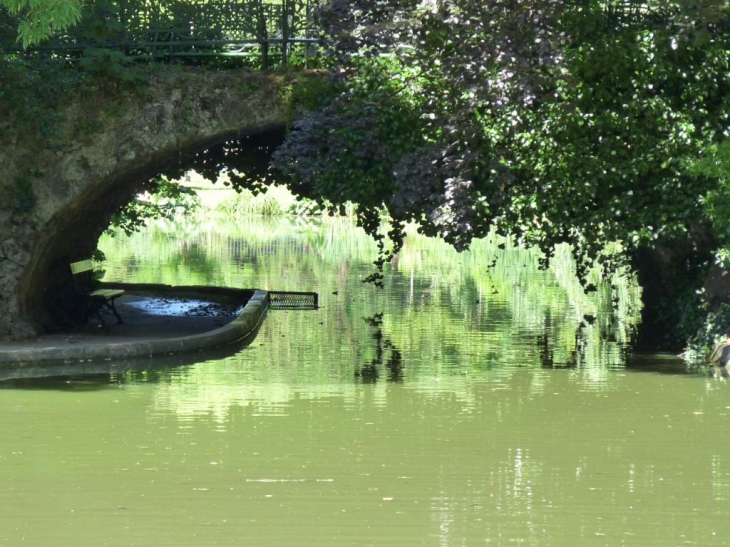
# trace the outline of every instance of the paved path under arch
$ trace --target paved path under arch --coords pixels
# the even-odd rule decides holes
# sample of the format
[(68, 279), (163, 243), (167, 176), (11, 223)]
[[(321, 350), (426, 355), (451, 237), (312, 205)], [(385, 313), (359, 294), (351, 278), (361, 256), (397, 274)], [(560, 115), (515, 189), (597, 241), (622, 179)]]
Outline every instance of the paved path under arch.
[(43, 335), (31, 340), (12, 342), (0, 345), (0, 368), (18, 369), (43, 367), (45, 363), (66, 363), (73, 370), (73, 363), (169, 355), (221, 347), (253, 338), (268, 309), (268, 292), (259, 290), (251, 291), (211, 287), (208, 293), (205, 287), (178, 287), (143, 285), (118, 299), (117, 306), (126, 323), (120, 325), (110, 321), (108, 329), (103, 329), (92, 319), (89, 324), (62, 332)]

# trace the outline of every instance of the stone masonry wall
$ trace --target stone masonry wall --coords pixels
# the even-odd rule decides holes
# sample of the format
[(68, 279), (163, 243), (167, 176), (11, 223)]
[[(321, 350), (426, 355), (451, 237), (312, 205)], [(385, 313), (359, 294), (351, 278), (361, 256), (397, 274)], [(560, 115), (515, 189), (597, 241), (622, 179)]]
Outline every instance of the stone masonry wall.
[[(134, 94), (104, 105), (100, 111), (88, 101), (68, 107), (64, 115), (71, 137), (45, 142), (37, 142), (19, 135), (0, 149), (0, 341), (33, 336), (53, 323), (48, 312), (49, 299), (68, 276), (68, 262), (90, 256), (116, 208), (128, 202), (150, 178), (186, 154), (220, 141), (227, 135), (256, 133), (285, 123), (288, 115), (286, 102), (282, 97), (282, 77), (252, 72), (219, 72), (197, 69), (176, 69), (153, 80), (143, 95)], [(94, 108), (93, 124), (79, 124), (87, 115), (87, 108)], [(35, 204), (29, 208), (24, 200), (30, 195), (36, 196)]]

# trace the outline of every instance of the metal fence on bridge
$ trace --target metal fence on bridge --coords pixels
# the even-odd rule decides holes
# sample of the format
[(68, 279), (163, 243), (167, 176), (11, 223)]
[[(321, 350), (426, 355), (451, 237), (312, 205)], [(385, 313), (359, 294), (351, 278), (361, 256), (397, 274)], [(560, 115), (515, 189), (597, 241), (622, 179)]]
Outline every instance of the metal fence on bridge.
[(312, 16), (322, 0), (115, 0), (91, 3), (85, 11), (81, 22), (64, 33), (56, 35), (40, 46), (33, 48), (32, 52), (51, 53), (72, 59), (89, 47), (104, 48), (122, 51), (125, 55), (155, 60), (179, 57), (260, 57), (262, 67), (266, 69), (273, 58), (286, 65), (290, 55), (295, 54), (308, 58), (316, 55), (318, 39)]
[[(75, 60), (89, 47), (104, 48), (121, 51), (125, 56), (155, 60), (167, 60), (178, 57), (250, 57), (260, 59), (260, 66), (266, 69), (273, 60), (287, 65), (291, 54), (300, 55), (305, 61), (318, 53), (318, 31), (314, 23), (314, 13), (325, 0), (87, 0), (82, 22), (65, 33), (56, 35), (42, 45), (31, 49), (31, 53), (51, 53), (62, 59)], [(671, 14), (666, 5), (645, 0), (607, 0), (602, 7), (608, 27), (615, 28), (638, 21), (654, 20), (665, 24)], [(4, 50), (19, 51), (17, 44), (4, 43)], [(0, 40), (4, 22), (0, 16)], [(581, 4), (585, 0), (571, 0), (575, 4)], [(4, 25), (13, 28), (18, 25)]]

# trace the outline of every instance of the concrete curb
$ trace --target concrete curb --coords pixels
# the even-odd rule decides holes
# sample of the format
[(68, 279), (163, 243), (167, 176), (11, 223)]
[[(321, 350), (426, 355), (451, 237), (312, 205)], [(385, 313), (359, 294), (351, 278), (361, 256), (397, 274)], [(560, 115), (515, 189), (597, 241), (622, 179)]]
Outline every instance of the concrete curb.
[(0, 366), (45, 361), (63, 362), (97, 360), (123, 359), (133, 357), (148, 357), (158, 355), (167, 355), (209, 348), (214, 348), (238, 342), (255, 333), (263, 319), (268, 308), (268, 292), (261, 290), (255, 290), (253, 295), (248, 301), (239, 316), (222, 327), (202, 333), (182, 337), (128, 341), (112, 343), (104, 345), (86, 345), (82, 344), (61, 347), (4, 349), (0, 346)]

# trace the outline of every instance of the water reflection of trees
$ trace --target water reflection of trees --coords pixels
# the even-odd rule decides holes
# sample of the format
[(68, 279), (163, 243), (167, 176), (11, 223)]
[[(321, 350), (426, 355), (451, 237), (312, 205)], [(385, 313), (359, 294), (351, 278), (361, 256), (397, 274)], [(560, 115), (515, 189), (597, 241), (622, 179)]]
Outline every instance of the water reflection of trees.
[(370, 317), (363, 318), (365, 322), (375, 329), (371, 337), (376, 341), (375, 356), (372, 360), (366, 361), (359, 368), (355, 370), (355, 378), (359, 379), (362, 383), (374, 383), (381, 377), (382, 371), (386, 371), (386, 379), (390, 382), (402, 382), (404, 378), (403, 363), (402, 353), (397, 349), (390, 339), (385, 338), (382, 328), (383, 320), (383, 313), (377, 313)]
[[(538, 270), (536, 253), (512, 247), (501, 239), (475, 241), (470, 252), (459, 254), (442, 242), (411, 233), (395, 264), (386, 268), (386, 287), (382, 291), (359, 281), (371, 272), (377, 251), (372, 241), (349, 221), (342, 219), (304, 223), (290, 219), (249, 219), (238, 222), (208, 221), (153, 225), (144, 233), (101, 241), (108, 258), (107, 279), (182, 284), (202, 284), (314, 291), (323, 296), (316, 323), (310, 315), (274, 313), (270, 319), (283, 333), (265, 354), (261, 366), (276, 369), (283, 361), (297, 368), (299, 359), (319, 368), (324, 376), (335, 374), (364, 381), (386, 377), (412, 380), (420, 376), (460, 374), (468, 370), (480, 371), (506, 365), (592, 367), (599, 373), (606, 366), (622, 364), (638, 319), (639, 290), (628, 278), (618, 278), (609, 283), (601, 280), (597, 271), (588, 279), (599, 289), (587, 295), (574, 276), (575, 267), (568, 249), (558, 249), (548, 271)], [(179, 260), (183, 245), (205, 251), (204, 255)], [(383, 312), (382, 322), (375, 327), (361, 320)]]

